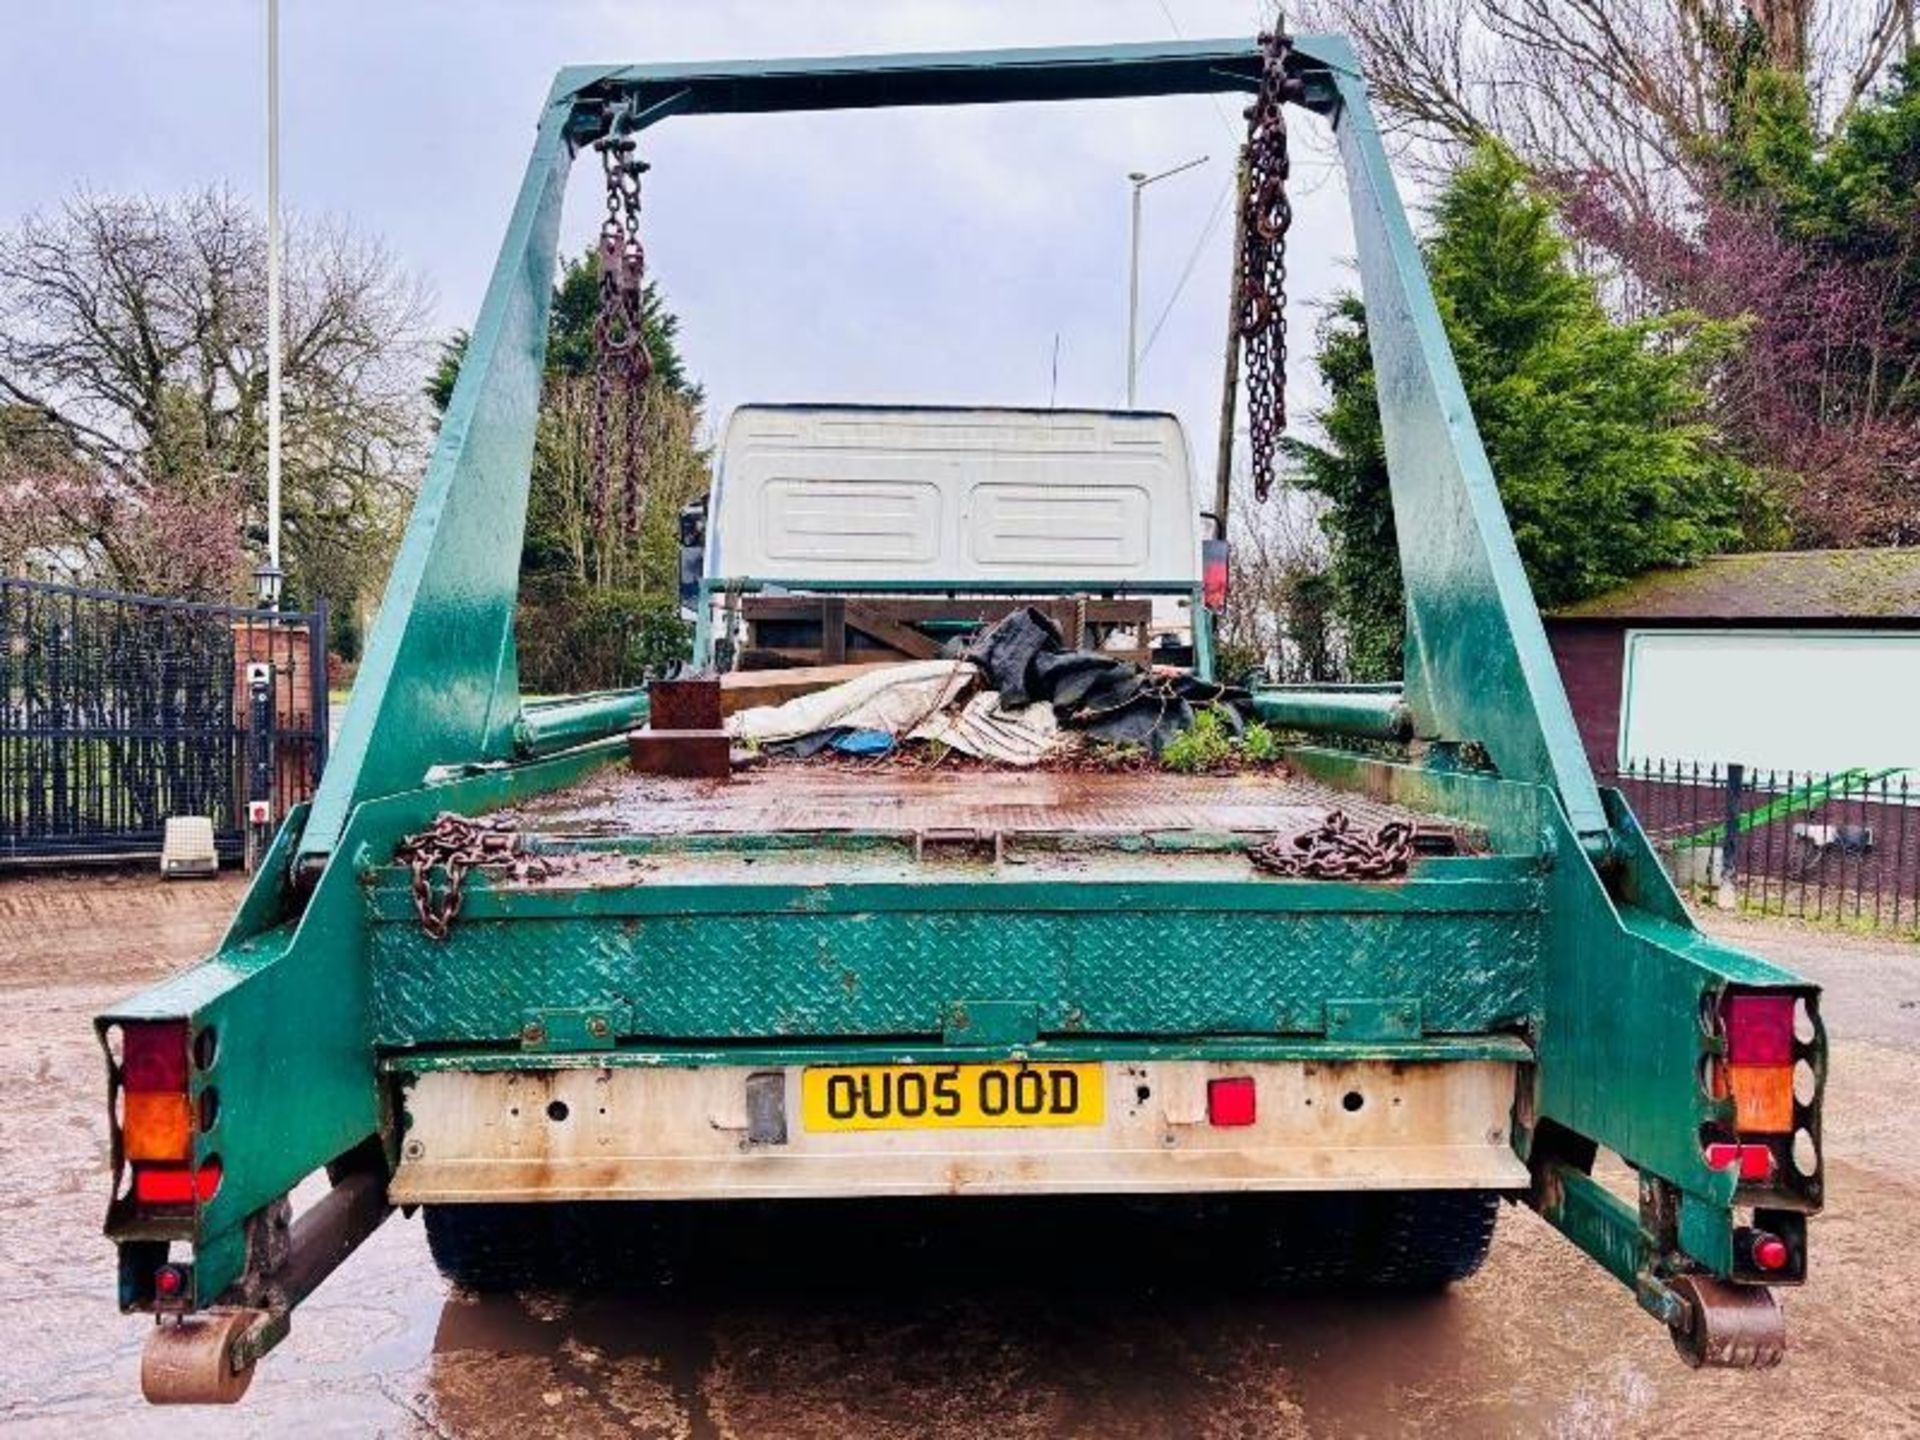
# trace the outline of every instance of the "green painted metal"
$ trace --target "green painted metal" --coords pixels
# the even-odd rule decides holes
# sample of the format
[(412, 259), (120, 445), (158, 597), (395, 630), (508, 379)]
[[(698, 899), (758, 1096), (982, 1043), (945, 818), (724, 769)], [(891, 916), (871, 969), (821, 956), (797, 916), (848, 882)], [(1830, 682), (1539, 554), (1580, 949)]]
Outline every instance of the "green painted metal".
[(1348, 183), (1407, 603), (1406, 696), (1420, 737), (1482, 743), (1505, 776), (1553, 786), (1579, 835), (1599, 843), (1608, 835), (1607, 821), (1427, 279), (1413, 230), (1401, 205), (1356, 59), (1342, 38), (1315, 38), (1302, 48), (1326, 64), (1340, 101), (1335, 126)]
[(341, 863), (328, 864), (296, 917), (279, 915), (293, 903), (286, 878), (304, 811), (289, 816), (263, 866), (262, 876), (242, 909), (265, 927), (229, 938), (204, 962), (107, 1010), (95, 1022), (102, 1030), (126, 1020), (186, 1018), (196, 1034), (210, 1027), (218, 1039), (211, 1068), (193, 1073), (193, 1095), (214, 1087), (221, 1095), (216, 1126), (195, 1138), (195, 1162), (220, 1158), (225, 1176), (217, 1194), (197, 1211), (192, 1230), (198, 1303), (206, 1303), (233, 1281), (244, 1258), (242, 1228), (246, 1217), (381, 1128), (383, 1119), (371, 1030), (369, 939), (359, 867), (390, 856), (398, 840), (445, 809), (471, 813), (512, 804), (544, 789), (567, 784), (624, 752), (614, 741), (518, 768), (493, 771), (444, 785), (420, 788), (357, 807), (341, 841)]
[(1398, 690), (1383, 690), (1373, 687), (1273, 686), (1254, 689), (1251, 705), (1260, 720), (1292, 730), (1401, 742), (1412, 737), (1413, 715)]
[(642, 688), (599, 693), (524, 705), (515, 727), (515, 752), (520, 756), (540, 757), (645, 725), (649, 710), (648, 692)]
[(1256, 88), (1261, 64), (1258, 50), (1249, 38), (1112, 45), (640, 65), (576, 66), (560, 72), (552, 96), (589, 105), (617, 96), (640, 111), (631, 129), (665, 116), (1070, 100), (1247, 91)]
[(633, 1035), (682, 1040), (807, 1036), (940, 1036), (955, 1005), (984, 999), (1028, 1005), (1042, 1034), (1174, 1035), (1324, 1032), (1332, 1000), (1408, 1000), (1430, 1034), (1518, 1030), (1535, 1011), (1538, 879), (1422, 881), (1386, 886), (1280, 881), (1033, 882), (1000, 878), (796, 883), (704, 882), (652, 874), (642, 884), (474, 889), (449, 940), (429, 941), (414, 920), (399, 874), (385, 876), (371, 896), (374, 1038), (385, 1047), (509, 1040), (535, 1008), (631, 1005)]
[(312, 863), (332, 851), (357, 803), (415, 788), (432, 764), (504, 759), (511, 755), (520, 703), (513, 626), (537, 410), (542, 378), (563, 195), (574, 149), (566, 133), (574, 111), (568, 104), (549, 104), (543, 113), (509, 226), (341, 725), (299, 843), (299, 856)]
[(1637, 1290), (1643, 1277), (1649, 1274), (1657, 1254), (1656, 1240), (1641, 1227), (1638, 1210), (1583, 1172), (1558, 1162), (1546, 1167), (1541, 1214), (1626, 1286)]
[(1048, 1060), (1061, 1062), (1230, 1061), (1303, 1061), (1331, 1064), (1373, 1060), (1401, 1063), (1443, 1063), (1484, 1060), (1525, 1063), (1533, 1059), (1530, 1047), (1516, 1036), (1481, 1035), (1396, 1041), (1346, 1041), (1317, 1037), (1189, 1037), (1167, 1041), (1104, 1037), (956, 1047), (940, 1043), (846, 1042), (734, 1045), (709, 1047), (632, 1042), (604, 1052), (545, 1055), (519, 1050), (449, 1048), (396, 1052), (384, 1058), (381, 1069), (393, 1074), (579, 1068), (767, 1068), (830, 1064), (908, 1064), (936, 1061)]

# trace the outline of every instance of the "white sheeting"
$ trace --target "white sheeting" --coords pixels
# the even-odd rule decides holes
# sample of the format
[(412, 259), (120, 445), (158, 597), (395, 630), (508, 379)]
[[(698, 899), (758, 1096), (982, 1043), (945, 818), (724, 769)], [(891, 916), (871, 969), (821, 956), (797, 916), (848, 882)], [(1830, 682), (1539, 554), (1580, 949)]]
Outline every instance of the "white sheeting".
[(726, 720), (726, 732), (735, 739), (760, 743), (788, 740), (835, 727), (882, 730), (898, 737), (949, 707), (980, 675), (975, 666), (963, 660), (942, 659), (907, 663), (861, 676), (832, 687), (795, 698), (780, 705), (755, 707), (737, 712)]
[(1059, 742), (1059, 731), (1053, 707), (1044, 701), (1018, 710), (1001, 711), (998, 691), (979, 692), (960, 710), (942, 710), (911, 730), (911, 739), (943, 743), (969, 755), (1017, 766), (1038, 764)]

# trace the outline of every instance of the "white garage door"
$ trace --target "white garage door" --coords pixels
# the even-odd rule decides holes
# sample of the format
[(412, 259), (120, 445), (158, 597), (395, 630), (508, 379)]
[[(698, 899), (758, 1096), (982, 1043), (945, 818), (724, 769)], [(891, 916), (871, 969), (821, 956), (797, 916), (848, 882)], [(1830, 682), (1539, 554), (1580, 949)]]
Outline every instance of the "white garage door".
[(1750, 631), (1661, 631), (1628, 631), (1623, 682), (1621, 759), (1624, 764), (1666, 760), (1745, 763), (1756, 767), (1822, 771), (1920, 765), (1920, 632)]

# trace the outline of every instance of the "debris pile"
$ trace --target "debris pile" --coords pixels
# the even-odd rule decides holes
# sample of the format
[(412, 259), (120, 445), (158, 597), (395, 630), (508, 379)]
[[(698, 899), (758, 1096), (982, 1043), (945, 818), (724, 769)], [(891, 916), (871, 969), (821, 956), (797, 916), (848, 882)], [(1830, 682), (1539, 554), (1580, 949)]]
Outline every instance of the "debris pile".
[(1236, 735), (1243, 729), (1250, 702), (1247, 692), (1101, 653), (1070, 648), (1051, 618), (1031, 607), (1013, 612), (946, 658), (869, 667), (852, 679), (775, 704), (742, 709), (725, 720), (729, 738), (773, 755), (807, 757), (830, 751), (851, 755), (884, 756), (907, 742), (929, 742), (984, 761), (1026, 767), (1062, 758), (1084, 741), (1142, 749), (1156, 757), (1203, 713), (1212, 713)]

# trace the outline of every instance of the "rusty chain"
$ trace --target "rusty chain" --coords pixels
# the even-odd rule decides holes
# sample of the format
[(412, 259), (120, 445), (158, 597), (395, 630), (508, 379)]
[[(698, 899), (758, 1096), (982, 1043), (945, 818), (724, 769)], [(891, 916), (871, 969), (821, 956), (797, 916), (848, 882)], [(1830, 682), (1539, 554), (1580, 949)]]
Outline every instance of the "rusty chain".
[(1302, 82), (1286, 72), (1293, 45), (1285, 33), (1276, 31), (1259, 36), (1265, 63), (1258, 93), (1245, 112), (1248, 124), (1245, 158), (1248, 179), (1241, 198), (1237, 317), (1237, 328), (1244, 345), (1252, 476), (1257, 500), (1267, 499), (1275, 474), (1279, 438), (1286, 428), (1285, 379), (1287, 348), (1285, 325), (1286, 240), (1293, 216), (1287, 193), (1290, 165), (1285, 107), (1302, 97)]
[(606, 185), (606, 213), (599, 236), (599, 307), (593, 327), (594, 392), (589, 441), (591, 478), (588, 499), (589, 518), (596, 533), (605, 524), (614, 465), (613, 410), (616, 394), (623, 394), (624, 433), (621, 444), (623, 527), (629, 537), (638, 531), (644, 497), (643, 423), (653, 363), (644, 332), (645, 251), (640, 239), (641, 177), (649, 167), (634, 157), (635, 142), (626, 136), (610, 135), (595, 144), (601, 155)]
[[(443, 811), (426, 830), (404, 837), (395, 850), (395, 861), (410, 868), (412, 901), (423, 929), (430, 939), (444, 941), (462, 906), (466, 874), (474, 867), (511, 864), (515, 878), (543, 878), (549, 872), (546, 860), (526, 854), (520, 837), (505, 819), (475, 819)], [(431, 873), (436, 867), (443, 871), (446, 883), (437, 897), (434, 892)]]
[(1367, 880), (1391, 878), (1405, 873), (1414, 853), (1414, 825), (1404, 820), (1388, 820), (1370, 833), (1356, 829), (1343, 811), (1329, 811), (1318, 827), (1287, 837), (1276, 836), (1248, 851), (1248, 858), (1257, 869), (1279, 877), (1339, 880)]

